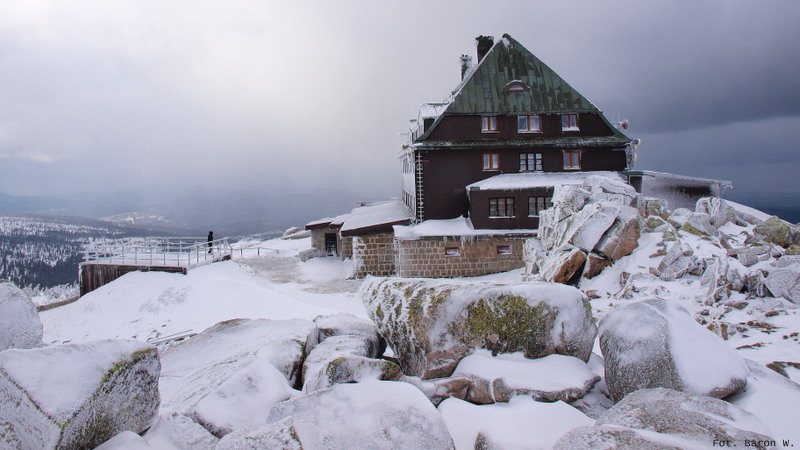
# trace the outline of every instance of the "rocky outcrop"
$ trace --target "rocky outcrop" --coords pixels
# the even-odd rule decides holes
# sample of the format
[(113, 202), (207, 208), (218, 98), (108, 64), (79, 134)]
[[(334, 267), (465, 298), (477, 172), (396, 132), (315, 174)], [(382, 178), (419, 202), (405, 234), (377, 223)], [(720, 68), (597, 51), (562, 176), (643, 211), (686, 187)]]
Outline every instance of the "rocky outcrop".
[(771, 448), (772, 437), (768, 435), (769, 429), (755, 416), (724, 401), (704, 396), (689, 394), (668, 389), (641, 389), (632, 393), (599, 417), (594, 426), (576, 428), (560, 438), (553, 448), (559, 450), (582, 448), (657, 448), (661, 449), (714, 448), (714, 444), (735, 447)]
[(93, 448), (125, 430), (141, 432), (149, 428), (159, 408), (159, 394), (158, 385), (160, 366), (156, 348), (144, 343), (132, 341), (105, 340), (79, 345), (64, 345), (22, 350), (13, 349), (0, 353), (0, 437), (10, 448)]
[(765, 285), (774, 296), (782, 297), (796, 304), (800, 304), (800, 256), (792, 255), (786, 255), (774, 262), (764, 282)]
[[(385, 381), (366, 381), (361, 383), (341, 384), (277, 404), (270, 411), (267, 422), (273, 424), (279, 424), (280, 433), (287, 435), (290, 425), (298, 429), (297, 437), (305, 449), (306, 440), (322, 444), (318, 448), (363, 448), (454, 449), (452, 440), (443, 420), (435, 408), (419, 390), (408, 383)], [(304, 423), (311, 425), (302, 431), (297, 427)], [(277, 430), (273, 429), (268, 432), (275, 436)], [(292, 422), (285, 422), (290, 417)]]
[(10, 282), (0, 281), (0, 351), (12, 348), (22, 349), (35, 347), (41, 344), (43, 328), (35, 306), (26, 294)]
[(620, 307), (606, 314), (600, 326), (600, 345), (604, 356), (605, 380), (612, 398), (616, 402), (628, 394), (639, 389), (661, 387), (721, 398), (740, 391), (745, 387), (748, 372), (745, 363), (735, 350), (714, 334), (698, 324), (680, 304), (658, 299), (652, 299)]
[(426, 379), (450, 376), (459, 361), (473, 349), (482, 348), (495, 353), (523, 352), (527, 358), (536, 358), (555, 353), (574, 356), (586, 361), (591, 353), (596, 330), (587, 299), (580, 291), (569, 286), (547, 283), (500, 284), (481, 281), (378, 278), (368, 278), (361, 287), (360, 293), (369, 315), (393, 349), (405, 374)]
[(782, 220), (778, 216), (773, 216), (754, 227), (753, 232), (761, 236), (766, 241), (780, 246), (786, 248), (792, 245), (800, 245), (800, 228)]

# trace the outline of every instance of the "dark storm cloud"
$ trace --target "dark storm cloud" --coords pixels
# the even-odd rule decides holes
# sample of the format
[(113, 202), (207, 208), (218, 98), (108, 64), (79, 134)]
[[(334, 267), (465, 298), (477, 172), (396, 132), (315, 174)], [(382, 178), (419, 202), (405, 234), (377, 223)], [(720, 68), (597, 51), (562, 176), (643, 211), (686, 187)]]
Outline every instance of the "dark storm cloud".
[[(260, 189), (306, 185), (335, 186), (362, 192), (397, 195), (399, 138), (421, 102), (442, 100), (458, 83), (458, 57), (463, 53), (474, 55), (474, 36), (511, 34), (613, 118), (630, 119), (630, 136), (643, 138), (639, 168), (714, 176), (762, 190), (775, 189), (778, 181), (767, 176), (752, 181), (751, 173), (767, 173), (769, 165), (788, 167), (797, 161), (797, 140), (792, 134), (800, 114), (800, 58), (794, 57), (800, 37), (798, 2), (692, 1), (656, 2), (496, 2), (460, 1), (387, 3), (350, 0), (301, 2), (241, 1), (231, 5), (205, 1), (0, 2), (0, 192), (39, 194), (163, 183)], [(755, 162), (752, 148), (767, 149)]]

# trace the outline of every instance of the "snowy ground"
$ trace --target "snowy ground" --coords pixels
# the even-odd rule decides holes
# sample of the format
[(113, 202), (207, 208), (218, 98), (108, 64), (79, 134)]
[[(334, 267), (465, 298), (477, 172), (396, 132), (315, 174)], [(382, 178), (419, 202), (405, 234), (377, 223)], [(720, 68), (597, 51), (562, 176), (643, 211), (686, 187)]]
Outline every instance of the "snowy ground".
[[(315, 258), (302, 263), (296, 255), (310, 246), (310, 239), (294, 240), (274, 240), (250, 243), (252, 247), (269, 248), (257, 256), (253, 251), (236, 253), (233, 260), (199, 267), (184, 275), (153, 272), (130, 273), (71, 304), (40, 313), (46, 343), (83, 342), (107, 338), (157, 340), (174, 335), (188, 335), (199, 332), (221, 321), (235, 318), (312, 319), (317, 316), (345, 312), (366, 318), (366, 312), (356, 292), (361, 281), (346, 279), (352, 270), (352, 262), (331, 258)], [(657, 296), (685, 300), (684, 306), (698, 318), (731, 324), (728, 342), (745, 357), (764, 364), (776, 361), (800, 361), (800, 314), (796, 306), (779, 299), (745, 299), (743, 294), (734, 293), (726, 305), (706, 306), (700, 301), (707, 289), (696, 276), (689, 276), (666, 283), (648, 274), (649, 268), (657, 266), (663, 256), (658, 256), (660, 233), (645, 233), (640, 241), (640, 247), (634, 254), (619, 261), (593, 280), (585, 280), (581, 288), (598, 296), (591, 302), (597, 320), (617, 305)], [(478, 406), (453, 399), (444, 403), (439, 408), (458, 446), (470, 447), (479, 430), (499, 437), (496, 442), (505, 442), (502, 436), (518, 422), (537, 423), (546, 418), (542, 426), (523, 428), (524, 435), (516, 436), (529, 444), (533, 438), (543, 449), (555, 442), (566, 430), (593, 423), (593, 419), (564, 403), (543, 404), (520, 398), (506, 404)], [(690, 236), (682, 236), (699, 255), (725, 252), (710, 241)], [(169, 449), (168, 434), (176, 431), (161, 428), (144, 436), (150, 444)], [(520, 281), (522, 270), (482, 277), (491, 280)], [(585, 400), (600, 405), (599, 394), (595, 388)], [(800, 370), (791, 367), (786, 370), (794, 381), (800, 381)], [(623, 272), (638, 274), (634, 282), (622, 283)], [(735, 236), (742, 230), (724, 229), (729, 236)], [(777, 418), (784, 424), (793, 418)]]

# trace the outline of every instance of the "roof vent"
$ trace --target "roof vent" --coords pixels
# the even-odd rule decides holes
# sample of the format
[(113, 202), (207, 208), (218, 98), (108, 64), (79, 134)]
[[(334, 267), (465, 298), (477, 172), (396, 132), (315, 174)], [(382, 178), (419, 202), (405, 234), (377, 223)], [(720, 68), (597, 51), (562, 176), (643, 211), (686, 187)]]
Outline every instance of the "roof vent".
[(494, 43), (494, 36), (479, 36), (476, 38), (478, 62), (480, 63), (492, 47)]

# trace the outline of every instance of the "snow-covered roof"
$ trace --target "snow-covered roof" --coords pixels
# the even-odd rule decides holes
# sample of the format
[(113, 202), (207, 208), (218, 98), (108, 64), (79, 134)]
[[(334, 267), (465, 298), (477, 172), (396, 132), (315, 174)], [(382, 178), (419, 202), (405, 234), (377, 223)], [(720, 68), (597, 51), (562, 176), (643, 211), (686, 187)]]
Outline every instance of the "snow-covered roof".
[(322, 227), (330, 225), (333, 219), (333, 218), (329, 217), (325, 217), (325, 218), (318, 219), (310, 222), (305, 225), (305, 229), (310, 229)]
[(359, 234), (359, 232), (372, 231), (377, 228), (403, 223), (407, 223), (413, 219), (413, 215), (403, 203), (398, 201), (389, 201), (361, 207), (353, 209), (349, 215), (341, 216), (342, 224), (340, 232), (343, 236), (349, 236)]
[(517, 190), (541, 187), (549, 187), (559, 185), (573, 185), (582, 184), (585, 179), (590, 176), (602, 176), (621, 181), (625, 181), (623, 177), (617, 172), (605, 171), (595, 171), (593, 172), (559, 172), (537, 173), (523, 173), (501, 174), (467, 185), (466, 189), (468, 192), (472, 190)]
[(440, 220), (427, 220), (414, 225), (403, 226), (399, 225), (394, 225), (395, 238), (405, 240), (413, 240), (425, 237), (459, 237), (482, 236), (534, 234), (535, 230), (514, 229), (516, 230), (474, 229), (471, 221), (467, 218), (459, 218)]

